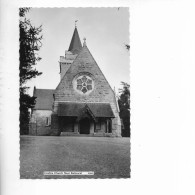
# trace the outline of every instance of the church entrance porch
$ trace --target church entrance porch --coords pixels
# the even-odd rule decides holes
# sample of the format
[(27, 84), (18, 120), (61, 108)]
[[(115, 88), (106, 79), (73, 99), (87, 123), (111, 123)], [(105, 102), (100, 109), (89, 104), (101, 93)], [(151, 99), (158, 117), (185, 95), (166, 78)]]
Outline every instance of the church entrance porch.
[(65, 103), (59, 103), (57, 113), (60, 135), (67, 135), (94, 136), (106, 136), (110, 134), (112, 134), (112, 120), (114, 117), (110, 104), (104, 103), (77, 103), (67, 102), (69, 103), (63, 102)]
[(76, 117), (69, 117), (65, 116), (67, 117), (59, 117), (59, 126), (60, 132), (74, 132), (74, 124), (76, 119), (74, 118)]
[(80, 119), (79, 118), (71, 117), (73, 118), (67, 117), (59, 117), (59, 123), (60, 135), (67, 136), (96, 136), (100, 137), (105, 136), (111, 136), (112, 134), (112, 130), (111, 126), (112, 124), (112, 120), (108, 118), (96, 118), (95, 122), (92, 118), (84, 116), (84, 117)]
[(79, 124), (80, 124), (80, 134), (89, 134), (90, 132), (90, 120), (87, 118), (85, 118), (81, 120)]

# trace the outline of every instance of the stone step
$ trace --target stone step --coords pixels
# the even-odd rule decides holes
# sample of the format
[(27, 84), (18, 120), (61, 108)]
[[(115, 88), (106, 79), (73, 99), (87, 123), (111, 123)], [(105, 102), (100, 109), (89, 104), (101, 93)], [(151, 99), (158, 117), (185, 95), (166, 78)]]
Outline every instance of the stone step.
[(112, 133), (100, 133), (86, 134), (82, 134), (71, 132), (61, 132), (60, 136), (70, 136), (85, 137), (114, 137)]

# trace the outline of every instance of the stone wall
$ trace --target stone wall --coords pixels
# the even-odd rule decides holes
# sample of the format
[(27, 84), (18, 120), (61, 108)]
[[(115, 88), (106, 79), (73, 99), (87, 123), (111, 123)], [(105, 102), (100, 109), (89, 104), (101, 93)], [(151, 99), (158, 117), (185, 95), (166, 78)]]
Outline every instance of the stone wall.
[[(51, 131), (51, 117), (52, 111), (50, 110), (33, 110), (32, 115), (32, 117), (30, 123), (29, 134), (32, 135), (50, 135)], [(47, 122), (47, 117), (49, 121), (49, 125)]]
[(59, 118), (57, 114), (52, 114), (51, 117), (51, 134), (49, 135), (58, 136), (60, 135), (59, 122)]
[(62, 79), (69, 67), (70, 67), (71, 63), (64, 63), (60, 62), (60, 68), (61, 70), (60, 75), (60, 79)]
[(69, 68), (70, 66), (73, 62), (77, 55), (78, 54), (71, 54), (73, 53), (69, 51), (65, 51), (65, 58), (64, 56), (60, 56), (60, 63), (59, 61), (60, 65), (60, 74), (61, 80)]

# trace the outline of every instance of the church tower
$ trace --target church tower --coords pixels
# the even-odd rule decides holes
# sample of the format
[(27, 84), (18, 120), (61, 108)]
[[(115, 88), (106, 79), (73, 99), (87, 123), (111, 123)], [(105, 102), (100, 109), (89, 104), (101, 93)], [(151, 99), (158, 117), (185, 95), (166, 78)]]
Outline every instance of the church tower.
[(60, 68), (60, 76), (61, 80), (62, 78), (72, 63), (75, 59), (79, 52), (81, 51), (82, 47), (78, 32), (76, 25), (74, 31), (74, 32), (72, 37), (68, 51), (65, 51), (65, 58), (64, 56), (60, 56), (60, 62), (59, 60)]

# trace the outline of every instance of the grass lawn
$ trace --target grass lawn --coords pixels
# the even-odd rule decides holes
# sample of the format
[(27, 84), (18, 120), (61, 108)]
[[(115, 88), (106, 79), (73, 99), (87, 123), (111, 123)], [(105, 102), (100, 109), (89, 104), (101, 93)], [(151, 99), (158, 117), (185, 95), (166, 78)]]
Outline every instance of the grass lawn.
[[(29, 178), (40, 178), (44, 179), (55, 178), (130, 178), (130, 145), (129, 138), (121, 138), (99, 137), (68, 137), (41, 136), (20, 136), (20, 176), (22, 179)], [(67, 175), (49, 175), (43, 175), (43, 171), (94, 171), (94, 175), (83, 176)]]

